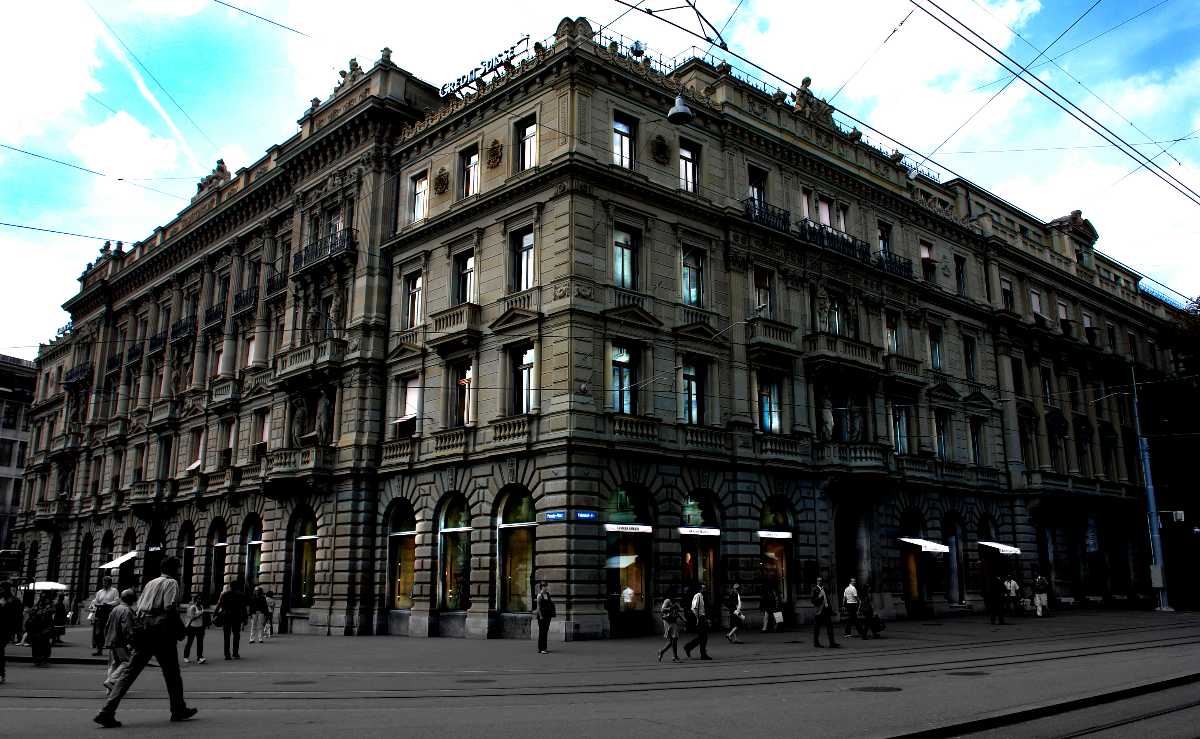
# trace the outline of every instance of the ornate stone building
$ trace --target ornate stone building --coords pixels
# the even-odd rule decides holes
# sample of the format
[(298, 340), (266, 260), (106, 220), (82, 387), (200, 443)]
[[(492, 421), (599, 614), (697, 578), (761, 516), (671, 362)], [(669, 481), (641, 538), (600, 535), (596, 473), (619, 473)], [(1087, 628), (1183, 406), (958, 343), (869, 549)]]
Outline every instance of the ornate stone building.
[[(1046, 224), (966, 181), (939, 182), (841, 126), (805, 86), (792, 99), (729, 67), (691, 58), (668, 70), (567, 18), (551, 38), (511, 61), (465, 98), (447, 97), (393, 64), (388, 50), (367, 70), (354, 63), (329, 100), (314, 99), (296, 135), (235, 174), (219, 163), (180, 216), (137, 245), (106, 247), (66, 304), (75, 329), (41, 351), (28, 498), (17, 533), (30, 577), (44, 577), (53, 552), (76, 593), (91, 590), (99, 565), (119, 559), (126, 584), (152, 577), (164, 552), (181, 556), (185, 588), (211, 595), (238, 576), (280, 594), (282, 629), (363, 634), (527, 636), (533, 580), (546, 578), (558, 603), (557, 633), (566, 640), (652, 630), (654, 603), (703, 583), (713, 592), (739, 581), (752, 605), (768, 587), (782, 595), (789, 620), (807, 617), (807, 591), (819, 573), (868, 583), (885, 614), (914, 615), (978, 605), (984, 576), (1012, 567), (1051, 574), (1059, 598), (1123, 598), (1145, 589), (1144, 506), (1126, 396), (1132, 366), (1144, 380), (1171, 372), (1169, 351), (1154, 342), (1171, 308), (1138, 288), (1139, 275), (1093, 251), (1098, 232), (1078, 212)], [(663, 120), (678, 92), (695, 115), (685, 126)]]

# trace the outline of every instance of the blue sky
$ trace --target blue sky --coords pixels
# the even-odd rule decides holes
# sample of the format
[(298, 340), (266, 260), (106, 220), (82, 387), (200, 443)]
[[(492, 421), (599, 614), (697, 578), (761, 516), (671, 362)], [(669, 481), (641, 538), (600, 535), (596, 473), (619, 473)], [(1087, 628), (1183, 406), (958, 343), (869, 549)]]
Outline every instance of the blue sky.
[[(448, 80), (527, 33), (535, 39), (549, 36), (565, 11), (607, 24), (625, 9), (611, 0), (527, 3), (467, 2), (444, 4), (247, 0), (236, 4), (310, 34), (295, 35), (207, 0), (67, 0), (0, 5), (0, 62), (9, 72), (6, 112), (0, 119), (0, 142), (112, 175), (131, 178), (166, 195), (0, 149), (0, 220), (136, 241), (179, 211), (219, 155), (235, 170), (256, 160), (266, 148), (290, 135), (311, 96), (327, 97), (350, 56), (369, 66), (388, 45), (396, 63), (436, 84)], [(1002, 76), (996, 65), (917, 11), (881, 50), (878, 44), (914, 6), (903, 0), (810, 3), (745, 0), (725, 31), (732, 47), (794, 82), (808, 74), (818, 95), (830, 96), (868, 56), (870, 60), (836, 99), (837, 104), (925, 153), (945, 137), (1000, 86), (974, 89)], [(1134, 164), (1110, 148), (1082, 148), (1019, 152), (1012, 149), (1099, 146), (1102, 141), (1018, 82), (1012, 85), (933, 158), (1046, 220), (1081, 208), (1101, 232), (1101, 249), (1189, 295), (1200, 293), (1194, 205), (1145, 171), (1120, 179)], [(1200, 127), (1200, 0), (1104, 0), (1047, 54), (1056, 55), (1149, 8), (1149, 12), (1061, 59), (1058, 63), (1154, 139), (1178, 138)], [(0, 227), (0, 250), (11, 258), (0, 275), (0, 306), (11, 319), (0, 326), (0, 352), (28, 357), (68, 319), (59, 307), (78, 287), (78, 273), (97, 253), (100, 242)], [(936, 0), (1023, 63), (1037, 54), (1005, 28), (1010, 25), (1040, 49), (1088, 9), (1095, 0)], [(1131, 143), (1146, 138), (1051, 64), (1036, 72)], [(620, 20), (615, 29), (669, 56), (694, 43), (687, 35), (634, 11)], [(1177, 143), (1156, 161), (1200, 193), (1200, 138)], [(700, 0), (699, 6), (718, 27), (731, 15), (736, 0)], [(199, 126), (193, 124), (120, 45), (124, 42)], [(692, 28), (693, 21), (676, 10), (669, 17)], [(648, 8), (680, 4), (647, 0)], [(103, 16), (120, 41), (97, 19)]]

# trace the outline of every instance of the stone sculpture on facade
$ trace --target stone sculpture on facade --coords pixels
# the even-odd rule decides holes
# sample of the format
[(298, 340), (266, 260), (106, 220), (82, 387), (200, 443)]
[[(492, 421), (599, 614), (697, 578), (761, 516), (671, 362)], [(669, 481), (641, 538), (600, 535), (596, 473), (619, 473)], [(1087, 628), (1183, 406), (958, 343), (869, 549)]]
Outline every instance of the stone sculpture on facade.
[(825, 398), (822, 403), (821, 418), (821, 439), (825, 441), (829, 441), (833, 439), (834, 421), (834, 415), (832, 402), (829, 398)]
[(327, 391), (322, 388), (317, 403), (315, 421), (315, 439), (317, 445), (328, 445), (332, 443), (332, 419), (333, 413), (332, 402)]
[(291, 444), (292, 448), (299, 448), (304, 447), (303, 438), (306, 434), (306, 430), (308, 423), (308, 416), (306, 404), (303, 398), (298, 397), (292, 399), (291, 440)]

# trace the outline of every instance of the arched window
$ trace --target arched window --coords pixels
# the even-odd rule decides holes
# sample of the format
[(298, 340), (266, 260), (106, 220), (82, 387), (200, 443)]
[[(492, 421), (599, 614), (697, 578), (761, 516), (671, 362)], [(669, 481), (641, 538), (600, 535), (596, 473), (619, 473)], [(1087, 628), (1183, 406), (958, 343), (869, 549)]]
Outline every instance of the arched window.
[(58, 532), (54, 532), (51, 538), (48, 557), (47, 574), (47, 580), (57, 582), (60, 578), (60, 570), (62, 546), (61, 536)]
[(792, 598), (790, 575), (790, 566), (794, 525), (791, 507), (787, 500), (780, 497), (774, 497), (766, 500), (761, 511), (758, 535), (760, 540), (760, 568), (764, 591), (771, 590), (775, 592), (781, 603), (791, 602)]
[(91, 596), (93, 554), (92, 551), (94, 547), (92, 533), (87, 533), (82, 537), (79, 547), (78, 572), (76, 586), (76, 600), (81, 602)]
[[(609, 498), (606, 514), (606, 562), (609, 610), (615, 620), (612, 625), (617, 634), (641, 630), (640, 617), (649, 607), (649, 588), (651, 573), (651, 555), (653, 536), (653, 520), (645, 495), (618, 487)], [(622, 618), (621, 614), (636, 614), (633, 619)]]
[(501, 571), (501, 610), (513, 612), (530, 612), (533, 607), (533, 572), (536, 531), (535, 510), (531, 495), (528, 491), (522, 489), (510, 492), (506, 497), (498, 525)]
[(317, 523), (315, 517), (311, 512), (305, 511), (296, 518), (293, 525), (292, 551), (290, 581), (290, 602), (293, 607), (309, 607), (314, 603), (316, 568), (317, 538)]
[(181, 598), (190, 598), (194, 591), (195, 563), (195, 533), (193, 523), (185, 520), (180, 529), (179, 538), (179, 549), (178, 556), (181, 562), (180, 585)]
[(441, 568), (439, 605), (444, 610), (466, 610), (470, 604), (470, 566), (471, 524), (466, 499), (456, 493), (443, 507), (439, 525), (439, 557)]
[(408, 502), (401, 500), (393, 505), (388, 524), (388, 553), (391, 605), (395, 609), (410, 609), (413, 604), (413, 596), (416, 532), (415, 516)]
[(225, 583), (225, 574), (227, 547), (228, 543), (226, 525), (222, 518), (217, 517), (210, 526), (206, 550), (207, 568), (205, 592), (206, 590), (208, 603), (215, 603), (222, 591)]
[(262, 543), (263, 531), (260, 517), (255, 513), (249, 513), (246, 518), (243, 528), (242, 540), (244, 545), (243, 576), (247, 593), (251, 591), (260, 583), (262, 564)]

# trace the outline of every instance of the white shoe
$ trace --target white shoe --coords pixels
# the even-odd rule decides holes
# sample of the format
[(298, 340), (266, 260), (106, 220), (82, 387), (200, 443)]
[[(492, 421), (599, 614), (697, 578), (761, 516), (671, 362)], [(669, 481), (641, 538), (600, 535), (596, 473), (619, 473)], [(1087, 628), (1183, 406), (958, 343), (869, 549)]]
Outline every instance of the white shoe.
[(198, 658), (196, 662), (196, 664), (202, 664), (206, 663), (206, 659), (204, 658)]
[(184, 663), (186, 664), (190, 664), (191, 662), (190, 658), (186, 658), (186, 656), (183, 660)]

